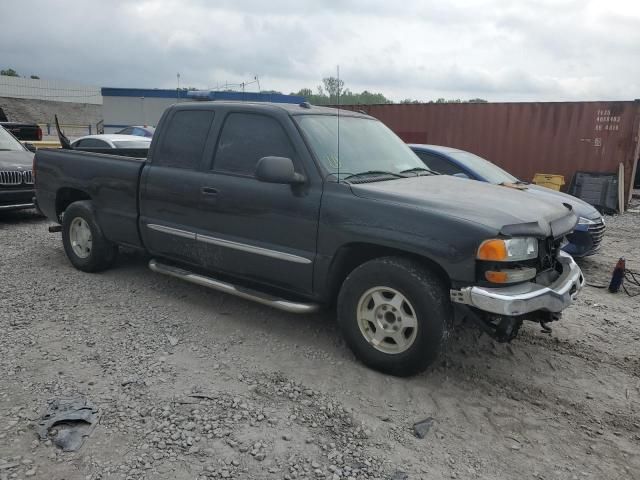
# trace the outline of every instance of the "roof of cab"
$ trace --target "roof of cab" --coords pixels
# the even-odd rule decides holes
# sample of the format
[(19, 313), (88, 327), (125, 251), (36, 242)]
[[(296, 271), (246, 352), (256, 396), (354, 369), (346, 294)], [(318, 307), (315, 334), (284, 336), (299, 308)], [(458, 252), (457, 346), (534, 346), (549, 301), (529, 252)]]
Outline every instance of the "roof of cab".
[[(199, 102), (186, 102), (178, 104), (174, 104), (172, 108), (189, 109), (200, 108), (207, 109), (212, 106), (223, 107), (244, 108), (254, 110), (276, 110), (285, 111), (291, 115), (307, 115), (311, 114), (322, 115), (337, 115), (338, 109), (334, 108), (312, 105), (305, 102), (301, 104), (285, 103), (259, 102), (235, 101), (201, 101)], [(372, 117), (368, 115), (348, 110), (339, 109), (340, 116), (345, 116), (367, 118), (371, 119)]]

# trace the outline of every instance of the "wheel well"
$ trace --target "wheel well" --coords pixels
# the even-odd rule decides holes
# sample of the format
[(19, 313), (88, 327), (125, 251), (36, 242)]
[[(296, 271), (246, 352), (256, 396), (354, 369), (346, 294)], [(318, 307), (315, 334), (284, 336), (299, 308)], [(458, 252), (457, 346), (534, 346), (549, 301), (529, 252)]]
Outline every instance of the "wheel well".
[(330, 296), (332, 300), (336, 298), (339, 290), (347, 276), (356, 268), (366, 262), (380, 257), (395, 256), (412, 259), (440, 277), (449, 289), (451, 284), (448, 274), (437, 262), (423, 256), (392, 248), (373, 244), (363, 243), (355, 243), (341, 247), (336, 254), (331, 269), (329, 288)]
[(62, 188), (57, 192), (56, 199), (56, 215), (59, 217), (66, 209), (71, 203), (82, 200), (89, 200), (92, 198), (85, 192), (77, 189), (69, 188)]

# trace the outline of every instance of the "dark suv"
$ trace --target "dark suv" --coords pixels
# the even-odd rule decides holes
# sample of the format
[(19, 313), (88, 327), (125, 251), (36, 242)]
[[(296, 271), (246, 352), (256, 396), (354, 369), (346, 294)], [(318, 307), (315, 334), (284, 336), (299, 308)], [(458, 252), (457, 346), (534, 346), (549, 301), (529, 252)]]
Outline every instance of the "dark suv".
[(34, 181), (32, 171), (33, 153), (28, 150), (9, 132), (0, 126), (0, 211), (25, 209), (34, 207)]

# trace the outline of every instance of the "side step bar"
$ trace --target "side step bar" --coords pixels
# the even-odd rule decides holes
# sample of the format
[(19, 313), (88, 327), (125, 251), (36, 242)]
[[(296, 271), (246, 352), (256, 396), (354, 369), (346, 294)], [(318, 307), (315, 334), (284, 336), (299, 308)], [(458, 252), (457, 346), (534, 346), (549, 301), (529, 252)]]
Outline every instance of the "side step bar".
[(152, 271), (181, 279), (196, 284), (246, 299), (281, 310), (293, 313), (312, 313), (319, 310), (319, 305), (312, 303), (299, 303), (272, 296), (258, 291), (235, 285), (169, 265), (161, 263), (154, 259), (149, 261), (149, 267)]

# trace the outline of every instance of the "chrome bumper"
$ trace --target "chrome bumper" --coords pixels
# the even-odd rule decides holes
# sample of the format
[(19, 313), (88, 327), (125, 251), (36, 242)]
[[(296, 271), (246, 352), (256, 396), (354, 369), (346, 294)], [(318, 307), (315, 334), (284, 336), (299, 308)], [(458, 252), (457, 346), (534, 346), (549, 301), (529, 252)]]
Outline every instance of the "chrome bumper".
[(581, 270), (570, 255), (561, 251), (558, 255), (558, 260), (562, 265), (563, 269), (562, 273), (551, 285), (547, 286), (530, 282), (507, 287), (495, 288), (480, 287), (476, 286), (463, 288), (459, 290), (451, 290), (451, 300), (456, 303), (461, 303), (472, 306), (484, 311), (500, 315), (511, 316), (516, 316), (538, 311), (560, 312), (570, 305), (585, 283)]

